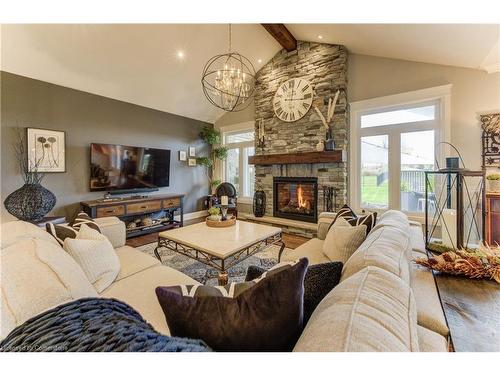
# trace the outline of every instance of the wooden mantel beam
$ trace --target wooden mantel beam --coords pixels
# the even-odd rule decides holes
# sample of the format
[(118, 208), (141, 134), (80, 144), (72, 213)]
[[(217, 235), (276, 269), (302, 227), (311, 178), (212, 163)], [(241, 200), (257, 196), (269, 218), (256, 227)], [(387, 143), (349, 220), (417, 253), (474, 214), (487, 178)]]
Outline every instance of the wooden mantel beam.
[(284, 48), (289, 52), (295, 50), (297, 47), (297, 41), (290, 31), (289, 31), (284, 24), (261, 24), (280, 44)]

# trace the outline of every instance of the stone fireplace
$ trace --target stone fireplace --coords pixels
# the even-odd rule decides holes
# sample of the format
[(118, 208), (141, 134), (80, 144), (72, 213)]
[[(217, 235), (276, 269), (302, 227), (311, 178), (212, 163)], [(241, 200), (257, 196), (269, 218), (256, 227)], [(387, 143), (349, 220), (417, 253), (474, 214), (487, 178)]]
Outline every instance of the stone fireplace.
[(317, 197), (318, 189), (317, 178), (297, 177), (274, 177), (273, 182), (273, 216), (278, 217), (313, 222), (317, 222)]
[[(256, 74), (255, 105), (255, 113), (256, 135), (259, 124), (263, 124), (265, 135), (265, 142), (259, 145), (256, 137), (255, 152), (255, 188), (264, 190), (267, 198), (265, 215), (311, 222), (316, 222), (318, 216), (325, 208), (323, 191), (325, 186), (336, 188), (336, 209), (340, 208), (347, 200), (347, 163), (345, 157), (338, 159), (324, 157), (328, 152), (317, 152), (316, 147), (319, 142), (325, 139), (325, 128), (313, 107), (299, 120), (291, 122), (282, 121), (274, 113), (272, 98), (282, 83), (292, 78), (303, 78), (313, 85), (313, 104), (325, 114), (329, 99), (334, 97), (336, 92), (340, 92), (333, 119), (330, 126), (336, 150), (346, 155), (348, 140), (347, 65), (348, 52), (344, 46), (320, 43), (315, 43), (298, 41), (297, 50), (289, 52), (281, 50)], [(299, 186), (303, 199), (307, 199), (309, 204), (299, 200)], [(315, 158), (306, 158), (307, 153), (314, 154)], [(306, 181), (314, 181), (314, 184), (305, 184)], [(286, 180), (288, 184), (287, 188), (283, 184)]]

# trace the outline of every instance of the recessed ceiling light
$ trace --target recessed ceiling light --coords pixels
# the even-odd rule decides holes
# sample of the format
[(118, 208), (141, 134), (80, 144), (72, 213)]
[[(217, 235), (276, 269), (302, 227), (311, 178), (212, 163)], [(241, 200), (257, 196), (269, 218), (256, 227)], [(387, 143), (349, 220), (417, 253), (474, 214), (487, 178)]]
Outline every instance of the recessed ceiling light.
[(257, 61), (258, 63), (262, 63), (262, 59), (258, 59)]
[(177, 57), (181, 59), (184, 58), (184, 52), (182, 51), (178, 51), (177, 53)]
[(322, 35), (318, 35), (318, 39), (323, 39), (323, 36)]

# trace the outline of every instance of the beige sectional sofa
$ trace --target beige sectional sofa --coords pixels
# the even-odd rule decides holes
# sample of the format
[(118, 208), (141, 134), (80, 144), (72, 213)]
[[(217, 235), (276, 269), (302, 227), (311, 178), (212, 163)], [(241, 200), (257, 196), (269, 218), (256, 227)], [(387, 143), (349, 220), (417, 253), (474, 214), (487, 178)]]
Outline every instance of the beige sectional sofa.
[[(134, 307), (159, 332), (168, 335), (169, 331), (164, 315), (155, 295), (155, 287), (160, 285), (197, 284), (198, 282), (186, 275), (172, 268), (161, 265), (157, 259), (129, 246), (125, 245), (125, 227), (123, 222), (114, 218), (95, 219), (103, 234), (107, 236), (115, 249), (120, 261), (121, 269), (115, 281), (99, 295), (94, 290), (90, 292), (86, 290), (84, 285), (75, 285), (76, 281), (61, 273), (61, 268), (79, 267), (66, 258), (67, 254), (52, 236), (45, 231), (30, 223), (19, 221), (8, 222), (1, 225), (2, 269), (7, 265), (3, 258), (11, 253), (20, 257), (16, 261), (20, 267), (37, 267), (38, 275), (34, 276), (29, 270), (19, 276), (19, 279), (15, 286), (6, 280), (2, 271), (2, 303), (1, 338), (5, 337), (11, 329), (33, 316), (41, 312), (38, 306), (48, 308), (55, 307), (44, 305), (44, 301), (36, 302), (35, 298), (57, 293), (56, 305), (68, 302), (73, 299), (85, 297), (102, 297), (119, 299)], [(42, 291), (30, 283), (42, 276), (41, 282), (47, 287)], [(49, 251), (51, 256), (57, 255), (65, 261), (60, 265), (55, 264), (53, 259), (46, 259)], [(19, 253), (29, 247), (34, 249), (24, 254)], [(61, 293), (60, 288), (66, 289), (67, 293)], [(33, 256), (32, 260), (26, 259)], [(13, 263), (9, 258), (9, 264)]]
[[(418, 351), (447, 351), (449, 333), (432, 272), (416, 264), (412, 260), (417, 257), (427, 257), (421, 224), (409, 221), (406, 215), (398, 211), (387, 211), (380, 218), (363, 243), (344, 265), (340, 284), (323, 300), (313, 314), (296, 347), (296, 351), (365, 350), (403, 350), (416, 351), (415, 338), (418, 337)], [(282, 261), (308, 257), (312, 265), (330, 261), (323, 253), (323, 243), (330, 225), (335, 217), (334, 213), (321, 213), (318, 224), (318, 237), (307, 242), (288, 254)], [(406, 319), (402, 321), (391, 320), (395, 315), (407, 314)], [(376, 337), (389, 342), (393, 345), (385, 345), (383, 341), (377, 342)], [(374, 284), (382, 292), (377, 298)], [(406, 336), (395, 334), (400, 331), (409, 332)], [(347, 307), (338, 302), (347, 300)], [(371, 320), (362, 323), (368, 314)], [(401, 301), (397, 304), (393, 303), (395, 298)], [(398, 341), (404, 345), (394, 345)], [(339, 343), (339, 331), (342, 338)], [(388, 310), (392, 316), (388, 318)], [(401, 311), (398, 307), (405, 306)], [(335, 328), (334, 332), (329, 330)]]
[[(446, 351), (448, 330), (436, 291), (432, 274), (415, 266), (411, 261), (412, 255), (425, 256), (425, 252), (420, 225), (409, 222), (403, 214), (394, 211), (384, 214), (363, 244), (345, 265), (341, 283), (325, 297), (313, 314), (295, 347), (295, 351)], [(161, 285), (192, 284), (197, 282), (183, 273), (162, 265), (154, 258), (125, 244), (125, 226), (118, 218), (97, 219), (102, 232), (108, 237), (115, 249), (120, 261), (121, 269), (115, 281), (99, 295), (94, 290), (90, 291), (87, 285), (78, 285), (81, 276), (70, 258), (55, 240), (45, 231), (31, 224), (19, 221), (4, 223), (1, 228), (2, 268), (6, 265), (3, 261), (9, 257), (17, 259), (16, 267), (24, 268), (27, 272), (19, 272), (15, 283), (2, 279), (2, 338), (18, 324), (51, 307), (35, 301), (35, 296), (48, 296), (56, 290), (59, 297), (53, 300), (54, 305), (61, 304), (77, 298), (96, 296), (119, 299), (131, 305), (158, 331), (168, 335), (169, 330), (154, 291), (155, 287)], [(334, 214), (322, 214), (318, 224), (318, 237), (309, 241), (292, 252), (290, 258), (308, 257), (312, 264), (330, 261), (322, 253), (323, 241)], [(43, 290), (34, 288), (32, 282), (50, 285)], [(73, 276), (66, 275), (61, 270), (65, 264), (67, 269), (74, 269)], [(37, 268), (37, 276), (31, 275), (27, 267)], [(61, 294), (61, 288), (67, 292)]]

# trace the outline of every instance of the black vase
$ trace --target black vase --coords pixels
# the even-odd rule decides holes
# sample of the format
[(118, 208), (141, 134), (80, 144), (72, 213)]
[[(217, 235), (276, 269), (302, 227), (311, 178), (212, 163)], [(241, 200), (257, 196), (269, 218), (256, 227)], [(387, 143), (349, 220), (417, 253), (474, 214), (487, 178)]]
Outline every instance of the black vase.
[(56, 204), (56, 198), (53, 193), (39, 184), (25, 184), (19, 189), (10, 194), (4, 201), (4, 205), (9, 213), (19, 219), (25, 221), (37, 221), (43, 218)]
[(254, 194), (253, 205), (253, 212), (255, 217), (262, 217), (265, 215), (266, 203), (266, 195), (264, 191), (262, 190), (256, 190)]

